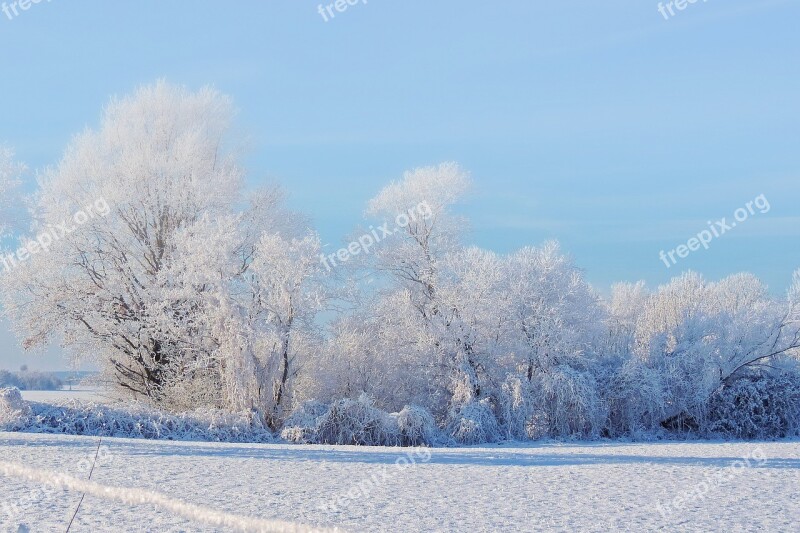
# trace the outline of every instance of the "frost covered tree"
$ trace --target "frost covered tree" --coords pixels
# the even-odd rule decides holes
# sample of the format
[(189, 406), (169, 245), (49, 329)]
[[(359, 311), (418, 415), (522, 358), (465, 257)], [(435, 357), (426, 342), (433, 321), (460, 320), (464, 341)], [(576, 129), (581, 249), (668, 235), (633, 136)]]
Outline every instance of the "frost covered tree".
[(401, 181), (391, 183), (369, 202), (368, 215), (393, 220), (418, 204), (427, 206), (426, 216), (417, 218), (399, 230), (392, 243), (386, 243), (374, 252), (372, 268), (378, 273), (388, 275), (388, 288), (380, 293), (384, 302), (393, 302), (382, 312), (381, 337), (387, 342), (387, 349), (394, 344), (406, 346), (406, 357), (428, 382), (421, 388), (429, 393), (428, 403), (439, 407), (448, 402), (456, 387), (465, 386), (469, 391), (468, 396), (481, 396), (481, 363), (474, 337), (460, 314), (462, 310), (453, 297), (460, 291), (452, 288), (459, 283), (458, 273), (453, 271), (452, 266), (476, 266), (452, 259), (452, 254), (462, 253), (460, 239), (465, 222), (450, 212), (451, 207), (471, 186), (466, 173), (454, 163), (446, 163), (435, 167), (420, 168), (406, 173)]
[[(407, 223), (399, 224), (391, 239), (380, 243), (366, 260), (366, 269), (376, 278), (374, 296), (364, 298), (354, 314), (337, 321), (331, 347), (336, 354), (334, 364), (355, 371), (343, 378), (346, 384), (332, 384), (337, 390), (354, 395), (364, 392), (374, 394), (384, 406), (400, 409), (406, 402), (423, 405), (441, 416), (450, 408), (481, 399), (488, 395), (496, 353), (491, 339), (499, 326), (492, 301), (499, 295), (499, 281), (502, 274), (501, 262), (494, 254), (474, 248), (463, 248), (460, 242), (466, 223), (450, 211), (452, 207), (468, 190), (470, 182), (465, 172), (454, 163), (416, 169), (405, 173), (402, 180), (390, 184), (369, 202), (367, 213), (371, 216), (392, 222), (404, 217)], [(407, 217), (414, 206), (425, 206), (421, 216)]]
[(506, 261), (507, 296), (506, 327), (502, 336), (514, 357), (515, 368), (511, 369), (504, 385), (503, 414), (510, 435), (519, 438), (540, 436), (593, 435), (604, 418), (600, 405), (598, 385), (593, 373), (598, 353), (598, 342), (604, 335), (604, 312), (598, 297), (569, 258), (561, 252), (558, 243), (548, 242), (538, 248), (525, 248), (509, 256)]
[[(215, 218), (205, 217), (180, 232), (173, 260), (162, 276), (166, 288), (164, 304), (170, 309), (163, 327), (172, 339), (184, 339), (183, 358), (192, 353), (191, 375), (187, 375), (185, 366), (173, 397), (188, 400), (188, 404), (217, 403), (234, 410), (253, 409), (274, 426), (293, 403), (293, 382), (305, 364), (318, 336), (315, 314), (326, 304), (326, 293), (322, 289), (318, 237), (305, 226), (305, 220), (282, 208), (282, 194), (275, 190), (263, 190), (252, 196), (250, 208), (243, 213)], [(191, 392), (206, 396), (203, 402), (191, 397)], [(211, 390), (218, 396), (207, 397)]]
[(370, 216), (392, 221), (404, 215), (417, 206), (425, 206), (424, 215), (415, 217), (396, 232), (393, 241), (377, 248), (373, 254), (375, 270), (390, 274), (396, 287), (407, 289), (420, 313), (425, 317), (437, 312), (435, 279), (438, 269), (438, 264), (446, 255), (459, 249), (465, 224), (463, 219), (452, 214), (450, 209), (466, 193), (470, 186), (468, 175), (455, 163), (445, 163), (438, 166), (419, 168), (405, 173), (403, 179), (387, 186), (369, 202), (367, 212)]
[(262, 236), (257, 245), (253, 259), (241, 282), (247, 300), (241, 302), (240, 309), (246, 310), (247, 329), (254, 332), (254, 344), (246, 359), (232, 358), (251, 366), (246, 372), (234, 372), (234, 376), (247, 376), (252, 382), (231, 391), (232, 398), (252, 398), (251, 403), (268, 410), (267, 419), (275, 426), (293, 407), (293, 384), (303, 366), (310, 363), (305, 354), (313, 353), (322, 340), (315, 321), (317, 313), (326, 307), (327, 295), (321, 282), (322, 272), (319, 260), (320, 246), (318, 237), (314, 235), (289, 240), (277, 234)]
[[(384, 282), (375, 299), (369, 300), (351, 317), (338, 321), (332, 346), (346, 386), (335, 387), (339, 394), (354, 395), (368, 391), (393, 410), (411, 402), (430, 408), (456, 438), (471, 441), (487, 427), (495, 431), (508, 376), (521, 377), (529, 411), (520, 415), (524, 423), (533, 417), (533, 393), (545, 378), (555, 387), (539, 404), (555, 405), (552, 396), (567, 410), (552, 417), (552, 425), (569, 425), (562, 420), (584, 408), (586, 421), (600, 418), (596, 391), (587, 363), (592, 343), (603, 334), (603, 310), (597, 297), (574, 266), (550, 242), (540, 249), (525, 249), (509, 257), (460, 244), (460, 234), (465, 223), (448, 210), (469, 185), (465, 175), (456, 165), (448, 164), (408, 172), (402, 181), (389, 184), (370, 204), (369, 214), (391, 218), (422, 201), (431, 206), (430, 216), (400, 231), (396, 239), (376, 250), (369, 266)], [(582, 387), (588, 390), (584, 398), (565, 398), (557, 387), (573, 392)]]
[(659, 424), (669, 427), (694, 427), (704, 419), (710, 397), (739, 378), (763, 365), (770, 366), (775, 360), (795, 353), (800, 345), (800, 331), (797, 275), (786, 300), (772, 298), (761, 282), (751, 274), (737, 274), (711, 284), (695, 273), (690, 272), (673, 280), (645, 298), (642, 306), (640, 291), (627, 290), (629, 301), (637, 302), (638, 314), (635, 318), (618, 314), (621, 307), (612, 310), (612, 317), (619, 323), (635, 323), (632, 336), (628, 327), (616, 330), (628, 340), (631, 359), (620, 371), (615, 394), (630, 397), (624, 409), (638, 411), (652, 423), (656, 412)]
[[(240, 213), (243, 171), (237, 161), (238, 147), (230, 133), (234, 111), (228, 98), (209, 88), (194, 92), (159, 81), (128, 97), (111, 100), (99, 128), (76, 136), (59, 164), (45, 173), (35, 199), (33, 235), (49, 231), (52, 238), (46, 253), (37, 254), (10, 275), (4, 295), (5, 309), (26, 348), (33, 349), (60, 338), (71, 355), (94, 358), (121, 388), (165, 404), (216, 405), (239, 409), (244, 401), (268, 417), (290, 397), (290, 378), (297, 370), (290, 367), (305, 339), (301, 331), (310, 320), (307, 305), (317, 305), (315, 296), (306, 293), (310, 253), (315, 253), (315, 240), (302, 220), (288, 213), (278, 192), (267, 190), (252, 194), (249, 209)], [(255, 355), (264, 365), (248, 367), (247, 359)], [(246, 394), (235, 387), (247, 382)], [(220, 318), (223, 308), (231, 315)]]
[(521, 357), (521, 365), (526, 378), (530, 381), (536, 372), (563, 363), (568, 363), (571, 358), (584, 356), (602, 334), (604, 319), (604, 312), (599, 298), (585, 280), (582, 273), (560, 249), (558, 243), (550, 241), (539, 248), (525, 248), (511, 255), (506, 262), (508, 284), (509, 316), (513, 337), (518, 344), (516, 351)]
[(608, 335), (605, 348), (609, 355), (626, 356), (634, 345), (638, 317), (644, 312), (644, 308), (649, 297), (649, 293), (644, 282), (640, 281), (635, 283), (616, 283), (611, 288), (611, 295), (607, 302), (608, 326)]
[[(13, 274), (6, 296), (6, 308), (27, 348), (41, 346), (60, 335), (68, 349), (77, 356), (94, 355), (114, 373), (120, 386), (149, 397), (158, 397), (174, 371), (187, 363), (179, 360), (184, 340), (164, 335), (164, 270), (172, 261), (179, 231), (206, 216), (215, 217), (228, 214), (239, 193), (242, 174), (225, 139), (233, 115), (228, 99), (208, 88), (196, 93), (160, 82), (129, 97), (113, 100), (105, 111), (100, 129), (83, 132), (74, 139), (59, 164), (42, 175), (42, 185), (36, 196), (34, 235), (51, 229), (52, 242), (47, 253), (35, 256)], [(88, 217), (77, 224), (76, 215), (96, 205), (107, 208), (102, 216)]]
[(501, 335), (506, 318), (505, 313), (507, 301), (502, 259), (495, 253), (474, 247), (470, 247), (447, 255), (442, 263), (437, 282), (439, 288), (440, 312), (441, 319), (435, 323), (443, 345), (449, 352), (448, 358), (455, 364), (456, 388), (453, 401), (456, 405), (467, 404), (497, 392), (490, 387), (499, 375), (498, 366), (503, 348)]

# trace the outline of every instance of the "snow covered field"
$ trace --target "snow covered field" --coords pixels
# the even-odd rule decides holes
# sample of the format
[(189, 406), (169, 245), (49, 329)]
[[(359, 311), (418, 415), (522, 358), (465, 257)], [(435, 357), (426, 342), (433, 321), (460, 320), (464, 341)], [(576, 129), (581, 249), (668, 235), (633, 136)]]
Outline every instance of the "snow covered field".
[(106, 403), (110, 403), (114, 401), (113, 394), (105, 389), (94, 387), (73, 387), (71, 390), (67, 389), (52, 391), (20, 391), (24, 400), (29, 401), (53, 404), (71, 400), (77, 400), (85, 402)]
[[(529, 445), (431, 450), (318, 446), (217, 444), (104, 439), (92, 480), (100, 484), (147, 489), (217, 510), (263, 518), (274, 518), (353, 531), (653, 531), (798, 531), (800, 521), (800, 442), (719, 444), (715, 443)], [(13, 461), (30, 467), (63, 472), (85, 479), (98, 448), (98, 438), (0, 433), (0, 461)], [(18, 504), (19, 514), (12, 521), (5, 510), (0, 517), (3, 531), (18, 531), (21, 523), (32, 531), (64, 531), (80, 499), (81, 493), (32, 494), (35, 484), (5, 478), (0, 481), (0, 504)], [(154, 507), (131, 507), (86, 496), (71, 531), (213, 531)]]

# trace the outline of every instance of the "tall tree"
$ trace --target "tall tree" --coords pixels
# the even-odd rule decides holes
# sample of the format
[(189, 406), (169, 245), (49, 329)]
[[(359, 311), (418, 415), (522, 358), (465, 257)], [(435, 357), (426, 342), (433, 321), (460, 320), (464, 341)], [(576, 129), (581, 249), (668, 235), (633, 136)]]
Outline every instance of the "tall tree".
[[(54, 241), (46, 254), (39, 254), (13, 273), (4, 294), (5, 308), (26, 348), (34, 348), (60, 338), (65, 348), (78, 357), (94, 357), (122, 388), (158, 401), (182, 396), (171, 388), (191, 380), (208, 379), (212, 392), (223, 378), (225, 365), (219, 348), (225, 343), (203, 312), (213, 294), (219, 302), (227, 301), (238, 280), (254, 261), (263, 232), (292, 234), (280, 195), (268, 191), (254, 195), (252, 208), (242, 215), (235, 208), (241, 197), (243, 171), (237, 161), (238, 148), (230, 134), (234, 111), (228, 98), (209, 88), (194, 92), (162, 82), (137, 90), (132, 96), (113, 100), (106, 109), (100, 127), (75, 137), (59, 164), (44, 174), (36, 199), (34, 233), (53, 229)], [(209, 402), (225, 401), (222, 392), (210, 395)], [(95, 207), (95, 217), (79, 216)]]

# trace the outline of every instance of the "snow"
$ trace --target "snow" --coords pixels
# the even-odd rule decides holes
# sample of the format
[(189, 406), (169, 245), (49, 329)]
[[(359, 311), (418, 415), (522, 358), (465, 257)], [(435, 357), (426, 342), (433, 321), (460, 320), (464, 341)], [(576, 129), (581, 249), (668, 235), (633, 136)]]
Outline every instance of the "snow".
[(55, 404), (71, 400), (100, 403), (113, 403), (115, 394), (107, 389), (96, 387), (74, 387), (71, 389), (65, 389), (53, 391), (22, 391), (23, 400), (44, 403)]
[[(175, 514), (201, 523), (240, 531), (260, 533), (309, 533), (320, 529), (293, 523), (274, 520), (265, 520), (216, 511), (203, 506), (184, 502), (154, 491), (134, 488), (109, 486), (63, 474), (30, 468), (19, 464), (0, 461), (0, 474), (36, 483), (44, 484), (53, 494), (57, 489), (79, 491), (86, 495), (96, 496), (104, 500), (135, 506), (148, 504)], [(75, 518), (81, 509), (83, 496), (67, 527), (69, 531)], [(19, 529), (30, 529), (25, 526), (18, 526)], [(333, 532), (338, 530), (323, 530)]]
[[(104, 438), (91, 480), (99, 485), (138, 488), (212, 510), (261, 519), (275, 519), (353, 531), (570, 531), (645, 530), (694, 531), (787, 531), (800, 529), (800, 442), (759, 443), (535, 444), (442, 449), (198, 443), (150, 441)], [(51, 435), (0, 433), (0, 461), (58, 472), (85, 479), (98, 448), (98, 438)], [(87, 494), (71, 531), (215, 531), (156, 507), (125, 505)], [(0, 505), (16, 502), (22, 512), (18, 521), (8, 523), (6, 512), (0, 513), (1, 530), (17, 531), (20, 523), (35, 531), (63, 530), (81, 498), (80, 492), (53, 492), (30, 497), (37, 484), (15, 478), (1, 480)]]

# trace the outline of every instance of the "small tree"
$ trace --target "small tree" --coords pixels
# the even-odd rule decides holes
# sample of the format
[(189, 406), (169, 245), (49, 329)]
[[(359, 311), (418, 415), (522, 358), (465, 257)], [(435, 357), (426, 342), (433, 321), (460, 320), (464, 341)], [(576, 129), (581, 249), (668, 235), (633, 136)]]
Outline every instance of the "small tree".
[(508, 257), (505, 264), (506, 320), (501, 336), (516, 368), (510, 374), (504, 387), (503, 408), (510, 435), (514, 437), (555, 436), (591, 436), (597, 432), (604, 418), (593, 366), (597, 358), (598, 341), (604, 337), (604, 311), (597, 296), (584, 278), (582, 272), (561, 252), (557, 242), (548, 242), (538, 248), (525, 248)]
[[(429, 391), (424, 404), (438, 411), (451, 400), (447, 397), (466, 387), (468, 396), (478, 398), (481, 394), (481, 375), (485, 371), (480, 360), (486, 355), (477, 344), (482, 338), (475, 335), (468, 317), (462, 316), (464, 299), (469, 295), (462, 292), (478, 288), (459, 285), (461, 273), (453, 268), (460, 263), (453, 255), (464, 253), (459, 244), (466, 222), (450, 213), (451, 206), (461, 198), (471, 185), (466, 173), (453, 163), (446, 163), (435, 167), (420, 168), (406, 173), (401, 181), (391, 183), (369, 202), (368, 214), (392, 221), (405, 215), (415, 206), (425, 206), (425, 215), (412, 218), (395, 233), (393, 242), (384, 244), (375, 251), (371, 265), (375, 273), (388, 275), (389, 287), (381, 292), (383, 302), (395, 302), (382, 317), (377, 334), (385, 343), (383, 350), (394, 350), (393, 345), (403, 346), (402, 351), (427, 383), (412, 387)], [(481, 252), (469, 252), (477, 257)]]

